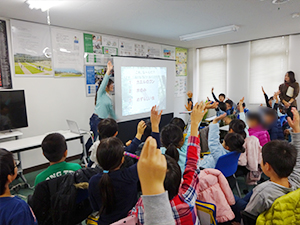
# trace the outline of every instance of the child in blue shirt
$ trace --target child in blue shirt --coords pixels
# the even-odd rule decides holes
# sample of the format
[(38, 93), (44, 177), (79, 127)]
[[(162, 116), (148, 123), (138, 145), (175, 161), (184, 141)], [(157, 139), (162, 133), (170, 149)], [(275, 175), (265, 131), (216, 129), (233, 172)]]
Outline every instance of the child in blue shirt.
[(11, 195), (9, 187), (9, 184), (16, 178), (17, 174), (17, 167), (15, 164), (12, 153), (4, 149), (0, 149), (0, 224), (3, 225), (37, 225), (36, 219), (32, 211), (25, 201), (16, 196)]

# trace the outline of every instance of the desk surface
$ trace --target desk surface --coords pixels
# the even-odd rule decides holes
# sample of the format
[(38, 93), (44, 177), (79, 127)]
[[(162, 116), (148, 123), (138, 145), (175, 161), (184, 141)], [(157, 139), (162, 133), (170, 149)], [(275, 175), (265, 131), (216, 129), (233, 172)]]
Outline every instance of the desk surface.
[[(47, 134), (43, 135), (41, 135), (32, 137), (9, 141), (0, 143), (0, 148), (4, 148), (9, 151), (14, 152), (18, 152), (31, 149), (37, 148), (41, 146), (42, 141), (45, 137)], [(56, 131), (56, 133), (59, 133), (63, 135), (67, 141), (78, 139), (82, 137), (82, 135), (80, 134), (73, 133), (68, 130), (64, 130), (66, 131)]]
[(0, 132), (0, 140), (14, 137), (18, 137), (23, 135), (23, 133), (19, 131), (14, 131), (10, 132)]

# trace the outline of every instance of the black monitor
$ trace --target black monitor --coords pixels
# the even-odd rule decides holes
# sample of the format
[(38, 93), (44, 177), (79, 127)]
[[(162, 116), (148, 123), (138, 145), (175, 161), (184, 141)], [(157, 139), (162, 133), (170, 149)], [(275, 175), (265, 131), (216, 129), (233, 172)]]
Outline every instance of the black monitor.
[(24, 90), (2, 91), (1, 89), (0, 94), (0, 131), (5, 131), (20, 128), (28, 127), (27, 115), (26, 108)]

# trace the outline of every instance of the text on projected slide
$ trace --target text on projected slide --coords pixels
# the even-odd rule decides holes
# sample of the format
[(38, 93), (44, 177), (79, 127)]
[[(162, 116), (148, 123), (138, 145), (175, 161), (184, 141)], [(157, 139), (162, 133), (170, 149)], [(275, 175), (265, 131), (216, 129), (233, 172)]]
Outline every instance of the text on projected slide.
[(126, 116), (143, 113), (150, 112), (152, 106), (157, 105), (161, 109), (166, 109), (166, 85), (167, 67), (121, 67), (121, 74), (122, 96), (122, 116)]

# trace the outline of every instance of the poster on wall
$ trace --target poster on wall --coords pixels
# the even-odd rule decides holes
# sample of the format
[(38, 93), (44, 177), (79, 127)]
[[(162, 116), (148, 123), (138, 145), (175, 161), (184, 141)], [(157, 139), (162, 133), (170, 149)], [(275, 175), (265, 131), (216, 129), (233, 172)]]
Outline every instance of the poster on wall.
[(102, 46), (117, 48), (118, 48), (118, 45), (119, 41), (117, 37), (103, 35), (102, 38)]
[(176, 75), (179, 76), (187, 76), (187, 49), (181, 48), (176, 48), (175, 56), (176, 58)]
[(103, 49), (103, 54), (106, 55), (113, 56), (117, 56), (118, 54), (118, 48), (112, 47), (103, 46), (102, 49), (103, 47), (102, 51)]
[(175, 47), (168, 46), (164, 46), (163, 44), (162, 49), (162, 57), (168, 59), (173, 59), (174, 61), (175, 57)]
[(89, 53), (103, 54), (102, 49), (102, 35), (98, 34), (94, 34), (84, 33), (84, 52)]
[(187, 88), (187, 81), (186, 77), (175, 77), (175, 97), (180, 97), (185, 96)]
[(147, 44), (147, 53), (149, 57), (157, 58), (161, 58), (161, 45), (155, 44), (149, 44), (151, 43)]
[(51, 30), (53, 50), (53, 65), (54, 69), (55, 77), (80, 77), (84, 75), (83, 60), (84, 55), (83, 48), (83, 34), (79, 31), (63, 29), (59, 28), (53, 28), (52, 26)]
[(135, 40), (134, 45), (134, 55), (137, 56), (142, 57), (146, 57), (147, 55), (147, 43), (145, 42), (136, 42)]
[(126, 39), (119, 39), (119, 55), (122, 56), (133, 56), (135, 55), (134, 46), (134, 41)]
[(12, 43), (13, 49), (15, 72), (15, 76), (40, 76), (44, 77), (49, 76), (53, 76), (52, 63), (51, 59), (52, 55), (51, 50), (50, 29), (49, 26), (37, 24), (14, 20), (11, 20)]
[(2, 20), (0, 20), (0, 88), (10, 89), (12, 88), (12, 84), (11, 75), (9, 58), (8, 45), (7, 34), (6, 25), (6, 21)]

